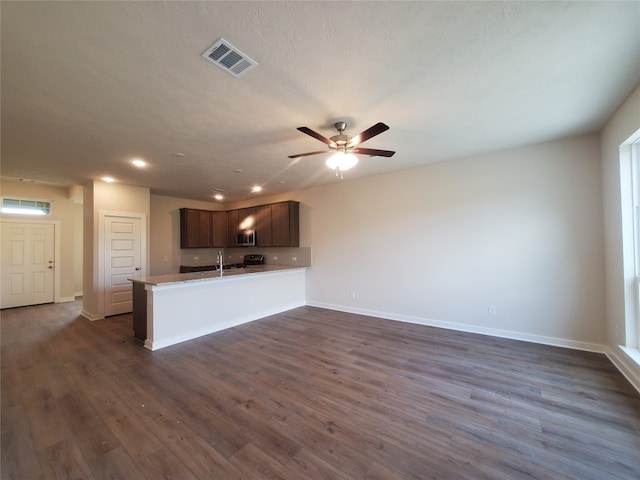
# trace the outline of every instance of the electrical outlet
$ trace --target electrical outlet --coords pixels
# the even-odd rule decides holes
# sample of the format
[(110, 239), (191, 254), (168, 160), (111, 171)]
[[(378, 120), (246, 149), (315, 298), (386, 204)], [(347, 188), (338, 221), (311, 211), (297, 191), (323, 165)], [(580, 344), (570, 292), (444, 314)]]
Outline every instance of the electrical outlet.
[(350, 291), (350, 297), (353, 299), (357, 298), (356, 297), (355, 291)]
[(278, 260), (278, 257), (277, 256), (273, 256), (273, 260), (276, 261)]
[(199, 260), (199, 256), (194, 256), (194, 260)]
[(163, 259), (164, 262), (168, 262), (168, 256), (164, 256)]
[(296, 260), (297, 262), (297, 257), (295, 256), (290, 257), (293, 259), (291, 260), (295, 262)]
[(488, 308), (488, 315), (495, 316), (496, 314), (496, 307), (493, 305), (489, 305)]

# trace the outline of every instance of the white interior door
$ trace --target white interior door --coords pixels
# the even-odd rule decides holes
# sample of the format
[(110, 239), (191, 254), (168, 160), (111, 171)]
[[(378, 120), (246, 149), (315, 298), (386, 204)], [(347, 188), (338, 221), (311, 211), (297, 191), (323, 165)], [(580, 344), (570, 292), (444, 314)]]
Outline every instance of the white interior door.
[(54, 302), (54, 248), (55, 226), (51, 224), (1, 222), (1, 232), (1, 291), (0, 308), (6, 308)]
[(104, 215), (104, 250), (105, 254), (104, 275), (105, 289), (104, 293), (105, 305), (105, 316), (115, 315), (125, 313), (132, 312), (133, 308), (132, 301), (132, 283), (127, 279), (132, 278), (140, 278), (142, 273), (141, 264), (142, 241), (141, 234), (141, 217), (131, 217)]

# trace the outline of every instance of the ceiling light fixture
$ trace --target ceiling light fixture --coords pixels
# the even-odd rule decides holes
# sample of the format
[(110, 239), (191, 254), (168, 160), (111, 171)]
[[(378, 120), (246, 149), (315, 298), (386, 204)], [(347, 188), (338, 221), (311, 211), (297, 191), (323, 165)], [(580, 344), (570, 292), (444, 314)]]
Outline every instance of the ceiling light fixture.
[(105, 182), (110, 183), (116, 182), (115, 181), (115, 179), (111, 177), (106, 176), (101, 179)]
[(330, 168), (335, 171), (336, 176), (340, 176), (342, 179), (342, 172), (352, 168), (358, 163), (358, 159), (354, 154), (350, 153), (346, 153), (342, 151), (338, 151), (333, 155), (326, 161), (326, 165)]
[(222, 194), (218, 193), (214, 195), (214, 198), (219, 201), (224, 199), (224, 196)]
[[(358, 145), (388, 130), (388, 126), (381, 122), (376, 124), (354, 137), (347, 136), (343, 133), (347, 126), (345, 121), (334, 123), (334, 125), (339, 134), (328, 138), (314, 131), (307, 127), (299, 127), (298, 130), (328, 145), (329, 149), (335, 152), (326, 162), (327, 166), (335, 171), (336, 176), (343, 178), (342, 172), (354, 167), (358, 162), (358, 158), (353, 154), (362, 154), (370, 156), (377, 156), (390, 157), (394, 155), (395, 151), (366, 148), (363, 148)], [(326, 153), (322, 150), (294, 155), (290, 155), (289, 158), (296, 159), (312, 155), (316, 155)]]
[(262, 189), (262, 187), (258, 185), (252, 187), (252, 192), (255, 193), (260, 192)]
[(134, 159), (130, 162), (135, 166), (141, 168), (145, 167), (147, 165), (145, 161), (141, 159), (136, 159), (138, 158)]

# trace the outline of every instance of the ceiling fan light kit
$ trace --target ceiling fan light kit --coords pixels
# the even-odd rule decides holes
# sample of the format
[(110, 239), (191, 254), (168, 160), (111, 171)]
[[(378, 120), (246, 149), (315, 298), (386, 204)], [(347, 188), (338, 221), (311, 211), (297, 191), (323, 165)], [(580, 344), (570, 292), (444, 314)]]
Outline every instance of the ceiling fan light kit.
[(336, 177), (340, 171), (342, 172), (352, 168), (359, 162), (356, 156), (350, 153), (345, 153), (342, 151), (338, 151), (333, 155), (326, 161), (326, 165), (331, 169), (336, 171)]
[[(354, 137), (349, 137), (343, 133), (347, 126), (347, 122), (336, 122), (334, 125), (339, 134), (328, 138), (306, 127), (299, 127), (298, 130), (326, 144), (329, 148), (329, 152), (336, 152), (326, 162), (327, 166), (336, 172), (336, 176), (342, 177), (342, 172), (354, 167), (358, 163), (358, 159), (354, 154), (362, 154), (370, 156), (377, 156), (390, 157), (394, 155), (395, 151), (362, 148), (357, 148), (358, 145), (371, 138), (389, 129), (388, 126), (380, 122)], [(326, 150), (323, 150), (288, 156), (293, 159), (301, 157), (326, 153)]]

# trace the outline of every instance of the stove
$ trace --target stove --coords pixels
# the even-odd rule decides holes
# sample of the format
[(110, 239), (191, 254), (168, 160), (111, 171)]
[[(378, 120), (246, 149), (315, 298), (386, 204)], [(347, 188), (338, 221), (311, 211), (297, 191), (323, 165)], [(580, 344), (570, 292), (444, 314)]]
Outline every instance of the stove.
[(243, 261), (243, 266), (248, 267), (246, 266), (251, 266), (262, 265), (265, 263), (265, 259), (264, 255), (258, 254), (248, 254), (250, 255), (245, 255)]

